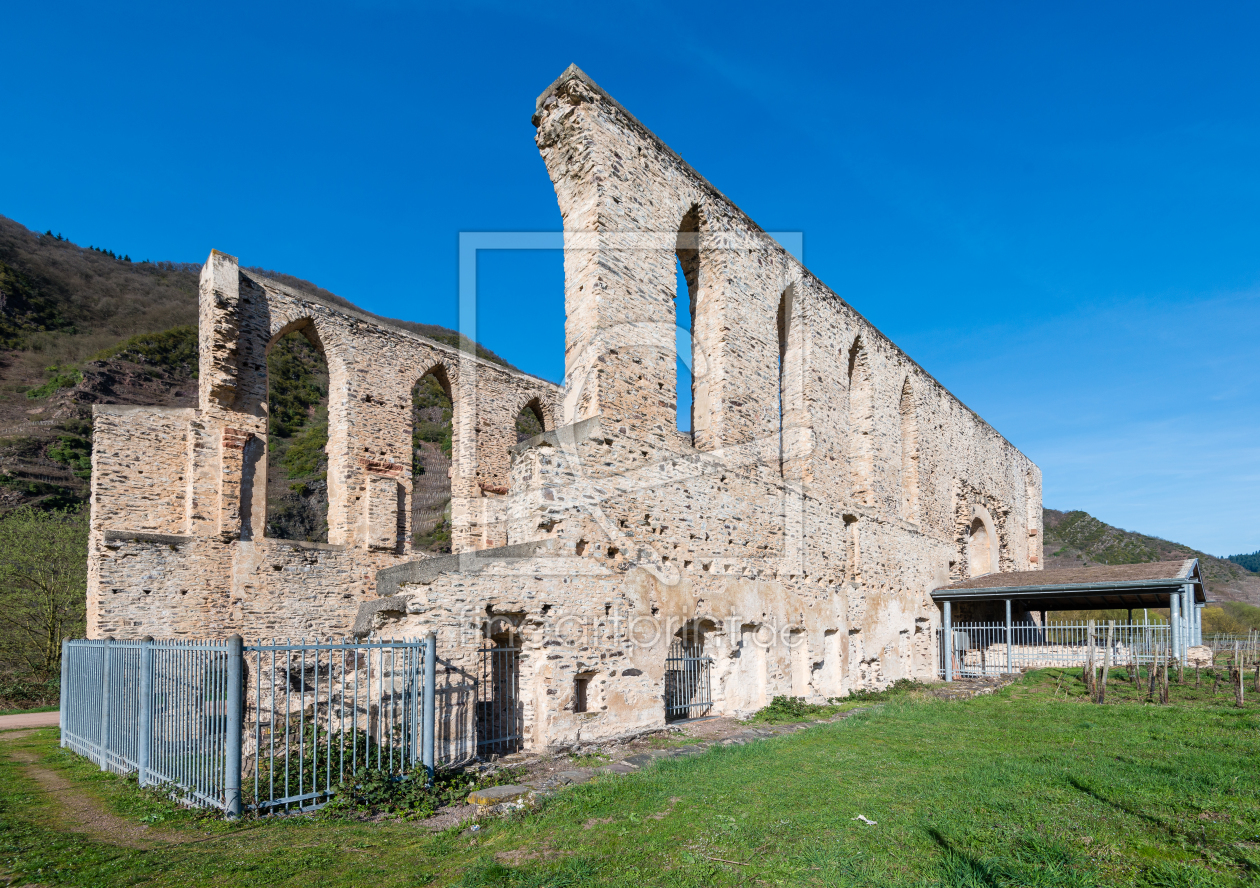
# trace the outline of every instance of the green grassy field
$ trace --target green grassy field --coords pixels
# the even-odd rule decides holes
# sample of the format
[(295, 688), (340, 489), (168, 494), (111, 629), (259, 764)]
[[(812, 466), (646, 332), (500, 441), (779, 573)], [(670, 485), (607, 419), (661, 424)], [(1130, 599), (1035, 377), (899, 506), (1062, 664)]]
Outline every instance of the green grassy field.
[[(1080, 698), (1079, 675), (1046, 669), (992, 696), (954, 703), (906, 697), (835, 722), (786, 736), (660, 763), (627, 778), (601, 778), (553, 797), (537, 814), (487, 823), (473, 836), (429, 834), (406, 822), (362, 823), (307, 817), (226, 824), (175, 808), (56, 749), (53, 728), (0, 744), (0, 869), (15, 885), (322, 886), (808, 885), (831, 886), (1223, 886), (1260, 884), (1260, 705), (1236, 709), (1223, 690), (1217, 699), (1174, 684), (1171, 706), (1089, 704)], [(127, 848), (65, 831), (56, 794), (33, 781), (14, 753), (62, 775), (127, 824), (148, 823), (162, 834), (149, 849)]]

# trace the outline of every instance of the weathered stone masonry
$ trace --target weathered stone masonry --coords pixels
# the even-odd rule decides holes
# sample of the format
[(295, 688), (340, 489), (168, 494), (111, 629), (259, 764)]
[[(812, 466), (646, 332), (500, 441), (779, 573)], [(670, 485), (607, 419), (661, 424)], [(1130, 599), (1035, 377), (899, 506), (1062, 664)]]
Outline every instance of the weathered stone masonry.
[[(937, 612), (929, 590), (977, 571), (1038, 569), (1042, 483), (1039, 469), (761, 231), (751, 220), (575, 67), (539, 97), (534, 118), (539, 149), (556, 189), (565, 229), (566, 379), (563, 389), (473, 359), (242, 273), (231, 258), (215, 252), (203, 272), (201, 402), (197, 411), (98, 410), (95, 448), (90, 627), (93, 634), (343, 634), (351, 630), (403, 636), (438, 631), (443, 659), (473, 674), (486, 633), (509, 627), (522, 648), (520, 689), (527, 742), (537, 747), (616, 735), (661, 725), (666, 651), (674, 638), (701, 639), (713, 665), (714, 710), (747, 713), (779, 693), (818, 699), (934, 672)], [(265, 442), (265, 349), (279, 335), (300, 327), (311, 332), (330, 365), (330, 546), (258, 539), (263, 458), (256, 442)], [(456, 392), (455, 555), (427, 560), (405, 552), (409, 386), (440, 362)], [(690, 299), (694, 361), (692, 432), (676, 428), (674, 299)], [(549, 411), (544, 435), (511, 447), (515, 411), (535, 396)], [(690, 293), (676, 294), (675, 262), (681, 262)], [(586, 688), (587, 710), (576, 711), (578, 677)]]
[[(185, 636), (240, 631), (255, 636), (342, 635), (350, 630), (359, 602), (373, 595), (376, 570), (414, 557), (410, 551), (411, 388), (421, 376), (436, 369), (450, 385), (454, 406), (452, 493), (453, 542), (461, 551), (506, 543), (506, 499), (485, 490), (507, 487), (517, 412), (530, 401), (542, 403), (547, 428), (559, 394), (555, 385), (497, 365), (240, 270), (234, 258), (215, 251), (203, 270), (200, 299), (199, 405), (196, 409), (97, 406), (95, 414), (89, 585), (89, 633), (125, 636), (148, 633)], [(267, 350), (278, 338), (300, 329), (324, 355), (329, 368), (329, 545), (265, 539)]]

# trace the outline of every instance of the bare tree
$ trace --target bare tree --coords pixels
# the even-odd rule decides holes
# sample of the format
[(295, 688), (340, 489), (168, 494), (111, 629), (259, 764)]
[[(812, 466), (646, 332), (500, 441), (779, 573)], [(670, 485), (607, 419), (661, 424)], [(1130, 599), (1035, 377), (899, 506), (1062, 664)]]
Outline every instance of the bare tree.
[(59, 673), (61, 640), (84, 631), (85, 619), (88, 529), (86, 515), (76, 509), (49, 513), (25, 506), (0, 518), (0, 665), (11, 675), (29, 675), (43, 682)]

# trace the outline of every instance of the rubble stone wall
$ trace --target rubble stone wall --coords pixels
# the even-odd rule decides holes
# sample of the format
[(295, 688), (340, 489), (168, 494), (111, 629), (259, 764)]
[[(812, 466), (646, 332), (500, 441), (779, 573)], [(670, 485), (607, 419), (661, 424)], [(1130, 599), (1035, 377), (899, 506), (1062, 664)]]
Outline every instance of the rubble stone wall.
[[(344, 635), (352, 625), (359, 601), (371, 594), (376, 569), (424, 555), (411, 551), (412, 386), (434, 369), (449, 383), (454, 406), (452, 489), (452, 545), (455, 552), (506, 543), (504, 496), (496, 492), (507, 487), (517, 415), (531, 401), (541, 405), (545, 429), (553, 427), (560, 387), (422, 337), (404, 328), (240, 269), (235, 258), (214, 250), (202, 272), (200, 302), (199, 406), (195, 409), (96, 407), (89, 565), (89, 634), (176, 636), (238, 631), (254, 636)], [(329, 546), (266, 539), (267, 351), (278, 338), (296, 329), (306, 335), (326, 359), (329, 371)], [(180, 537), (177, 542), (124, 538), (136, 532)]]
[[(362, 631), (439, 632), (443, 654), (473, 671), (498, 622), (516, 626), (524, 723), (532, 745), (557, 746), (663, 725), (669, 644), (687, 638), (711, 657), (712, 712), (746, 715), (779, 694), (820, 700), (906, 678), (934, 678), (939, 614), (929, 591), (970, 570), (975, 521), (987, 529), (986, 555), (999, 570), (1039, 569), (1041, 494), (1038, 468), (821, 282), (581, 72), (572, 68), (539, 98), (535, 120), (539, 148), (556, 190), (565, 228), (566, 382), (559, 428), (515, 447), (508, 517), (509, 550), (479, 552), (478, 566), (432, 563), (418, 579), (407, 565), (383, 571), (379, 594), (391, 596), (390, 610), (372, 611)], [(677, 421), (676, 303), (687, 300), (692, 318), (693, 404), (690, 424)], [(577, 712), (577, 677), (587, 680), (588, 712)], [(516, 556), (531, 541), (540, 547), (527, 559)], [(676, 292), (679, 266), (688, 291)]]
[[(712, 713), (746, 714), (780, 694), (819, 700), (908, 678), (933, 678), (940, 616), (929, 592), (983, 563), (1002, 571), (1040, 569), (1041, 477), (1036, 466), (826, 286), (581, 72), (572, 67), (538, 99), (534, 120), (540, 153), (554, 184), (565, 229), (566, 383), (562, 390), (405, 336), (237, 269), (230, 257), (213, 254), (203, 277), (202, 401), (182, 446), (170, 431), (177, 418), (154, 418), (128, 432), (112, 420), (100, 425), (104, 450), (118, 465), (178, 444), (189, 454), (187, 523), (180, 529), (138, 499), (139, 482), (116, 476), (94, 507), (95, 595), (120, 601), (92, 625), (135, 634), (154, 621), (190, 632), (299, 626), (310, 632), (413, 637), (437, 631), (442, 661), (478, 684), (482, 710), (495, 707), (503, 682), (485, 673), (484, 651), (510, 644), (520, 649), (514, 688), (527, 745), (547, 748), (662, 726), (671, 644), (686, 642), (711, 660)], [(249, 438), (265, 434), (265, 350), (276, 335), (306, 329), (328, 358), (330, 371), (330, 538), (334, 545), (305, 550), (257, 538), (249, 526), (260, 488), (249, 479)], [(457, 555), (418, 559), (389, 536), (394, 502), (406, 502), (410, 385), (439, 363), (456, 392), (453, 482), (457, 505)], [(689, 304), (694, 372), (691, 422), (677, 422), (675, 305)], [(548, 410), (545, 433), (514, 446), (508, 435), (518, 409), (534, 396)], [(192, 539), (186, 544), (104, 532), (142, 519)], [(220, 565), (230, 584), (204, 579)], [(587, 709), (579, 712), (578, 678), (586, 689)], [(679, 266), (688, 292), (676, 292)]]

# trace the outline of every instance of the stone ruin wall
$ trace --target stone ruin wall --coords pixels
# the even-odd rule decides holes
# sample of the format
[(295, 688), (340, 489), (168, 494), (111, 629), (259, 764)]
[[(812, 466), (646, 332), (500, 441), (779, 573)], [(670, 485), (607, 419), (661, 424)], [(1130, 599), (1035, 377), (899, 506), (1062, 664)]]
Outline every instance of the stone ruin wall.
[[(93, 636), (201, 636), (241, 632), (253, 637), (343, 636), (350, 630), (359, 602), (373, 595), (376, 570), (417, 557), (411, 550), (411, 388), (430, 370), (448, 382), (453, 403), (452, 468), (452, 544), (454, 552), (506, 543), (506, 497), (493, 491), (507, 488), (517, 413), (532, 400), (542, 404), (545, 428), (551, 428), (560, 390), (553, 384), (474, 357), (369, 316), (329, 304), (238, 268), (237, 260), (215, 250), (202, 272), (200, 299), (199, 406), (195, 409), (96, 406), (95, 411), (87, 631)], [(328, 545), (266, 538), (267, 350), (279, 337), (300, 329), (324, 356), (329, 369)]]
[[(681, 628), (701, 630), (714, 664), (715, 712), (748, 713), (781, 694), (816, 700), (936, 672), (934, 637), (941, 620), (929, 590), (970, 573), (973, 523), (980, 520), (989, 531), (988, 558), (996, 570), (1040, 569), (1041, 483), (1037, 467), (812, 275), (582, 73), (572, 69), (538, 99), (538, 145), (556, 189), (566, 232), (566, 384), (559, 429), (515, 447), (508, 521), (510, 543), (539, 548), (506, 550), (472, 576), (469, 565), (424, 565), (421, 580), (402, 567), (382, 572), (382, 599), (364, 609), (362, 631), (438, 633), (444, 656), (473, 672), (486, 618), (518, 627), (527, 729), (534, 744), (553, 745), (661, 726), (665, 652)], [(674, 325), (676, 256), (690, 284), (696, 374), (691, 434), (677, 430)], [(574, 712), (575, 676), (591, 676), (592, 712)], [(660, 628), (646, 639), (634, 631), (635, 621)]]
[[(410, 456), (409, 387), (438, 361), (455, 382), (471, 358), (378, 326), (240, 271), (229, 257), (214, 253), (203, 276), (201, 406), (194, 412), (98, 409), (92, 545), (92, 634), (153, 634), (344, 635), (416, 636), (435, 630), (449, 675), (475, 677), (488, 626), (511, 627), (522, 649), (520, 684), (528, 744), (540, 748), (661, 727), (666, 652), (680, 632), (698, 633), (712, 657), (715, 713), (748, 713), (781, 694), (818, 700), (908, 677), (932, 678), (939, 616), (929, 591), (971, 571), (975, 521), (988, 529), (988, 563), (1001, 570), (1040, 569), (1041, 481), (1038, 468), (809, 272), (581, 72), (571, 68), (537, 101), (537, 143), (557, 193), (565, 228), (566, 382), (564, 389), (477, 362), (477, 420), (457, 401), (454, 494), (459, 503), (455, 555), (430, 559), (406, 552), (407, 479), (389, 473)], [(245, 538), (261, 487), (241, 497), (247, 435), (265, 439), (265, 347), (278, 336), (302, 324), (315, 328), (330, 368), (330, 546)], [(692, 433), (676, 429), (675, 261), (689, 278), (696, 368)], [(547, 405), (546, 433), (512, 447), (515, 414), (533, 396)], [(157, 458), (185, 474), (140, 482), (135, 468)], [(574, 712), (574, 677), (589, 677), (590, 711)]]

